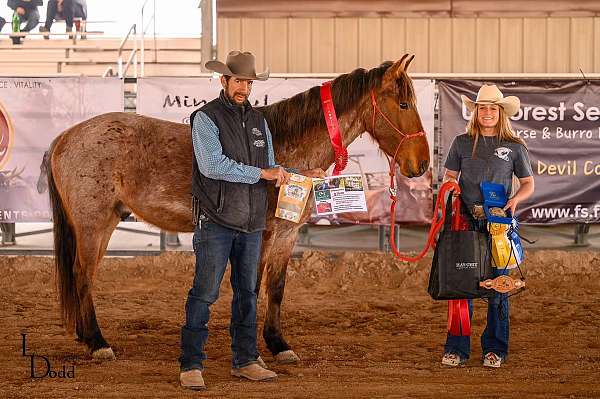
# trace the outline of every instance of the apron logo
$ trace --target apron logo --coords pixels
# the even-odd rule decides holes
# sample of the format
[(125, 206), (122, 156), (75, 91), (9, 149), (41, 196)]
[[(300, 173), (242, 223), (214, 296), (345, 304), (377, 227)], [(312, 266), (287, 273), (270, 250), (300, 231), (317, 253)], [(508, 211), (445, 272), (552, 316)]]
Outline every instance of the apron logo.
[(252, 134), (259, 137), (262, 136), (262, 132), (257, 128), (252, 128)]
[(253, 144), (254, 144), (255, 147), (261, 148), (265, 146), (265, 141), (263, 140), (255, 140)]
[(510, 161), (509, 157), (508, 156), (512, 150), (508, 148), (504, 147), (498, 147), (500, 148), (496, 148), (495, 151), (494, 155), (498, 156), (497, 157), (506, 161)]

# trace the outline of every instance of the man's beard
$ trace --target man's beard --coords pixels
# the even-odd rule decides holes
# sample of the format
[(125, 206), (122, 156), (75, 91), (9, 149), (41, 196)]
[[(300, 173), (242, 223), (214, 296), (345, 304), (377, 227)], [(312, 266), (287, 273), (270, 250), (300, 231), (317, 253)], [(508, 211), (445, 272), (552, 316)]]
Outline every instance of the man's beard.
[[(239, 105), (243, 105), (248, 99), (248, 96), (242, 93), (234, 93), (233, 96), (229, 96), (229, 95), (226, 89), (225, 93), (229, 101), (233, 104)], [(239, 103), (236, 99), (236, 95), (243, 96), (243, 100), (240, 102)]]

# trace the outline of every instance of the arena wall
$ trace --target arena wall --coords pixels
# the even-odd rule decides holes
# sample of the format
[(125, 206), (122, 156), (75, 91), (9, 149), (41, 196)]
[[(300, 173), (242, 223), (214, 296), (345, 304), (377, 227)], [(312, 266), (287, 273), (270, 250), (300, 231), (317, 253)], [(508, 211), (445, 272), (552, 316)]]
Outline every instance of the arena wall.
[(269, 67), (272, 72), (303, 73), (346, 72), (358, 66), (368, 68), (377, 65), (383, 60), (396, 59), (407, 52), (417, 55), (411, 67), (413, 73), (566, 73), (573, 72), (600, 73), (600, 16), (533, 17), (471, 17), (467, 18), (449, 17), (364, 17), (284, 18), (237, 17), (219, 16), (217, 26), (218, 58), (224, 58), (230, 49), (242, 49), (251, 51), (256, 55), (259, 68)]

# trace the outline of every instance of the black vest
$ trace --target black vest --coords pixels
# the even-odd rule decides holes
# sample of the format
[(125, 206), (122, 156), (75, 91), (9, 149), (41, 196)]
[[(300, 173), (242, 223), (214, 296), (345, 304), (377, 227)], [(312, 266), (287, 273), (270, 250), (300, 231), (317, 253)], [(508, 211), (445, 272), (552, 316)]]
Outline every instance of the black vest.
[[(192, 193), (198, 203), (199, 209), (212, 221), (221, 225), (243, 232), (253, 232), (265, 229), (267, 206), (267, 182), (261, 179), (258, 183), (254, 184), (235, 183), (209, 178), (200, 173), (195, 155), (193, 159)], [(243, 106), (234, 105), (226, 99), (222, 90), (219, 97), (193, 112), (190, 117), (190, 123), (192, 127), (195, 115), (199, 110), (205, 113), (215, 124), (219, 131), (219, 139), (226, 157), (241, 163), (262, 168), (268, 168), (268, 150), (265, 129), (265, 120), (262, 114), (253, 109), (248, 102)]]

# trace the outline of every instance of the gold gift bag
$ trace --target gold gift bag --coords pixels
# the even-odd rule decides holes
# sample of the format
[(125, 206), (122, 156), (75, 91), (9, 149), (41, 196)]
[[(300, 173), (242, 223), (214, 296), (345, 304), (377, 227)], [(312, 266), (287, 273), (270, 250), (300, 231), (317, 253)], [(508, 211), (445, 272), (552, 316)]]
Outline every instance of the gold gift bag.
[(289, 183), (282, 186), (280, 188), (275, 216), (287, 220), (297, 223), (299, 223), (303, 212), (312, 189), (312, 179), (302, 175), (292, 173), (290, 177)]

